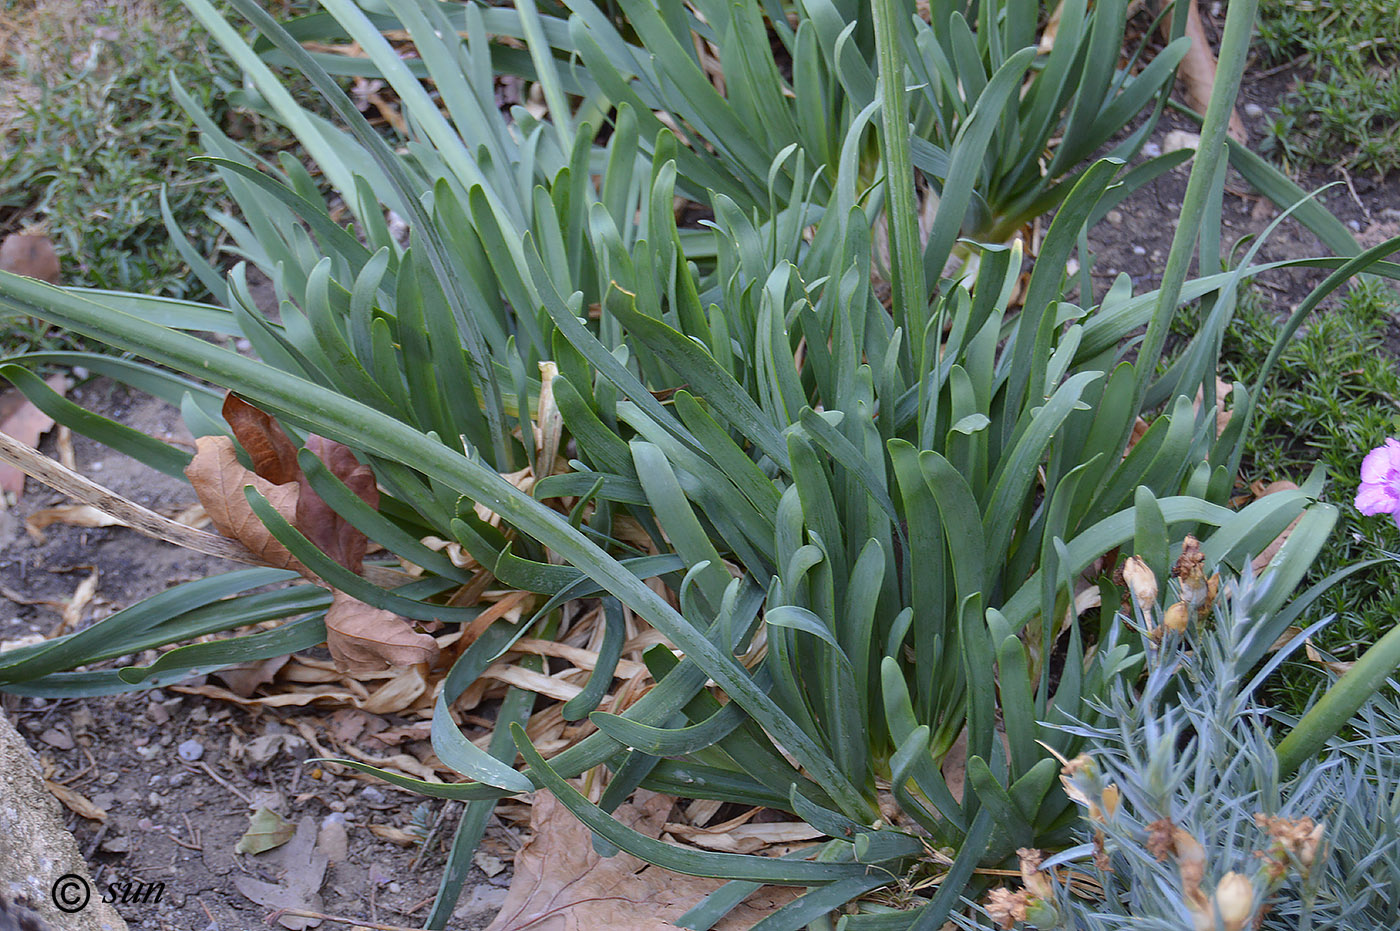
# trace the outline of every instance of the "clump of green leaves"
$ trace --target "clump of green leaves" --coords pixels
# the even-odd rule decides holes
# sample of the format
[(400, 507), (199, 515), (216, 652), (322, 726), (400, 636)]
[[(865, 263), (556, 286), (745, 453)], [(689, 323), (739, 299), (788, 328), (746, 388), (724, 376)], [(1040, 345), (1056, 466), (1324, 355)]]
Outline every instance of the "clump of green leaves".
[[(1069, 261), (1122, 178), (1120, 161), (1103, 159), (1072, 175), (1018, 305), (1021, 247), (972, 243), (982, 261), (962, 282), (940, 280), (997, 133), (1014, 133), (1023, 105), (1054, 121), (1065, 71), (1023, 101), (1020, 90), (1039, 58), (1024, 37), (1038, 3), (983, 4), (989, 61), (966, 61), (961, 79), (988, 79), (947, 148), (945, 195), (925, 245), (919, 241), (909, 124), (896, 113), (913, 64), (890, 2), (876, 16), (880, 102), (855, 113), (816, 172), (796, 143), (745, 164), (766, 186), (746, 203), (716, 191), (712, 225), (678, 229), (673, 198), (687, 183), (685, 148), (621, 87), (584, 89), (581, 113), (609, 114), (609, 134), (565, 112), (558, 32), (527, 2), (512, 10), (421, 1), (396, 5), (420, 57), (406, 60), (381, 35), (386, 19), (347, 0), (326, 0), (327, 10), (400, 96), (412, 140), (393, 149), (374, 133), (313, 56), (251, 0), (234, 0), (272, 46), (261, 59), (205, 0), (187, 0), (317, 162), (342, 202), (334, 205), (300, 163), (262, 164), (191, 105), (215, 165), (244, 210), (225, 225), (241, 253), (272, 276), (282, 310), (274, 320), (252, 302), (242, 265), (224, 278), (171, 223), (175, 243), (222, 306), (57, 290), (0, 275), (4, 305), (54, 320), (245, 397), (299, 437), (311, 432), (349, 445), (385, 490), (376, 515), (324, 474), (308, 450), (297, 458), (314, 489), (365, 534), (428, 571), (393, 591), (342, 570), (256, 493), (247, 503), (296, 558), (368, 604), (421, 620), (472, 621), (475, 609), (442, 601), (469, 579), (422, 537), (453, 538), (499, 582), (549, 598), (530, 621), (492, 623), (462, 654), (441, 686), (433, 749), (472, 781), (443, 786), (354, 765), (427, 794), (469, 802), (433, 922), (445, 922), (474, 845), (497, 798), (546, 787), (608, 844), (677, 870), (735, 880), (687, 918), (708, 928), (761, 882), (811, 887), (767, 927), (798, 928), (882, 886), (933, 879), (938, 891), (899, 916), (851, 916), (850, 927), (939, 927), (981, 865), (999, 863), (1024, 844), (1066, 842), (1074, 819), (1050, 751), (1077, 753), (1078, 737), (1043, 727), (1050, 713), (1090, 717), (1089, 700), (1136, 672), (1142, 659), (1112, 635), (1112, 616), (1075, 607), (1094, 591), (1111, 608), (1124, 594), (1111, 575), (1117, 549), (1130, 547), (1163, 579), (1173, 544), (1195, 532), (1209, 565), (1239, 566), (1303, 515), (1268, 572), (1272, 589), (1255, 607), (1271, 629), (1287, 623), (1284, 602), (1335, 521), (1334, 508), (1312, 504), (1321, 478), (1237, 512), (1226, 507), (1253, 394), (1237, 390), (1232, 431), (1215, 432), (1215, 352), (1246, 269), (1185, 281), (1222, 159), (1228, 101), (1242, 69), (1254, 3), (1232, 5), (1217, 83), (1162, 292), (1135, 296), (1125, 277), (1091, 308), (1065, 301)], [(463, 736), (451, 702), (520, 635), (552, 636), (554, 607), (602, 591), (613, 660), (624, 636), (623, 604), (670, 641), (645, 655), (657, 686), (619, 714), (596, 712), (614, 671), (601, 661), (565, 717), (589, 717), (600, 729), (546, 761), (524, 734), (532, 696), (513, 693), (486, 752)], [(791, 811), (833, 839), (801, 860), (713, 853), (643, 839), (607, 814), (637, 787)], [(168, 654), (153, 668), (62, 673), (100, 644), (87, 632), (0, 665), (11, 691), (136, 687), (220, 662), (287, 652), (260, 634)], [(227, 598), (266, 576), (162, 594), (113, 627), (129, 639), (304, 613), (277, 633), (323, 638), (315, 593)], [(547, 123), (519, 107), (505, 120), (492, 93), (492, 26), (515, 22), (555, 114)], [(197, 433), (225, 431), (210, 391), (133, 362), (125, 377), (178, 398)], [(1155, 365), (1179, 303), (1205, 296), (1213, 308), (1188, 351), (1164, 374)], [(317, 84), (346, 129), (307, 112), (266, 66), (274, 51)], [(894, 239), (892, 308), (872, 288), (875, 218), (886, 211)], [(967, 788), (957, 799), (940, 769), (965, 728)], [(178, 473), (184, 454), (108, 430), (109, 435)], [(259, 361), (214, 346), (179, 329), (243, 334)], [(612, 774), (598, 806), (566, 780), (602, 765)], [(879, 788), (888, 786), (907, 821), (882, 820)], [(527, 493), (499, 475), (526, 465), (539, 479)], [(960, 37), (971, 28), (951, 3), (935, 12)], [(833, 58), (856, 29), (829, 18)], [(949, 869), (911, 825), (955, 852)], [(1310, 303), (1377, 256), (1341, 268)], [(388, 210), (407, 220), (407, 244), (388, 227)], [(32, 395), (46, 397), (34, 378), (4, 369)], [(1128, 451), (1139, 413), (1154, 422)], [(577, 457), (557, 475), (555, 449)], [(1035, 165), (1041, 141), (1019, 157)], [(673, 600), (643, 581), (664, 580)]]
[(1400, 167), (1400, 22), (1393, 0), (1361, 0), (1335, 4), (1312, 0), (1263, 0), (1257, 41), (1266, 61), (1280, 63), (1300, 58), (1304, 73), (1280, 103), (1278, 116), (1268, 125), (1268, 143), (1289, 161), (1336, 165), (1339, 153), (1346, 153), (1340, 163), (1349, 169), (1383, 174)]
[[(1315, 583), (1344, 568), (1400, 549), (1400, 532), (1387, 518), (1362, 516), (1352, 507), (1359, 481), (1360, 460), (1365, 453), (1400, 432), (1400, 363), (1385, 342), (1397, 301), (1393, 289), (1377, 282), (1359, 282), (1341, 299), (1313, 316), (1286, 348), (1258, 399), (1257, 419), (1246, 442), (1243, 471), (1246, 478), (1266, 483), (1281, 479), (1300, 481), (1317, 465), (1325, 467), (1330, 482), (1321, 496), (1341, 509), (1338, 530), (1309, 573), (1306, 584)], [(1329, 589), (1319, 600), (1311, 616), (1335, 615), (1337, 620), (1318, 633), (1318, 646), (1348, 661), (1392, 628), (1400, 611), (1400, 589), (1395, 584), (1394, 567), (1387, 563), (1360, 570)], [(1255, 290), (1244, 300), (1222, 347), (1222, 366), (1231, 381), (1253, 382), (1277, 335), (1278, 322), (1263, 290)], [(1276, 682), (1277, 694), (1295, 713), (1302, 710), (1314, 685), (1311, 676), (1291, 674), (1287, 667)]]

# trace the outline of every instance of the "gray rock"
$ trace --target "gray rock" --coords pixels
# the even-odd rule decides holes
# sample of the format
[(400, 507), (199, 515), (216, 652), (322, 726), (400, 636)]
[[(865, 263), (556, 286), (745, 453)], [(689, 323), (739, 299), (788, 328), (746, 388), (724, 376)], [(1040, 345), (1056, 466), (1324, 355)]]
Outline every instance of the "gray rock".
[(191, 739), (180, 743), (177, 749), (177, 752), (180, 758), (186, 761), (193, 762), (200, 760), (204, 753), (204, 747), (199, 741)]
[[(127, 931), (127, 924), (95, 888), (73, 836), (65, 829), (58, 803), (46, 789), (33, 754), (0, 710), (0, 899), (22, 903), (36, 912), (51, 928), (67, 931)], [(55, 891), (60, 901), (75, 902), (86, 892), (89, 897), (86, 907), (70, 913), (61, 912), (54, 904)]]

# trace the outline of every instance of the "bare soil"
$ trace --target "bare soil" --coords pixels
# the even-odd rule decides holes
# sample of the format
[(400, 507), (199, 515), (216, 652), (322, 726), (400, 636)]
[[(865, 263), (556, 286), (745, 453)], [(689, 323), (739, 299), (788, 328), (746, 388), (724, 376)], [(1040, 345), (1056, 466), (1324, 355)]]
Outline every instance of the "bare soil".
[[(367, 923), (404, 927), (420, 927), (430, 909), (461, 805), (424, 799), (345, 768), (304, 762), (315, 755), (290, 720), (299, 717), (321, 731), (326, 711), (313, 708), (257, 709), (168, 690), (58, 701), (5, 695), (6, 709), (53, 779), (109, 813), (105, 823), (73, 815), (68, 819), (100, 890), (126, 882), (165, 883), (159, 902), (116, 902), (131, 927), (178, 931), (234, 931), (278, 925), (264, 920), (275, 910), (247, 899), (234, 885), (238, 875), (276, 882), (281, 869), (278, 850), (256, 855), (234, 853), (254, 809), (264, 805), (295, 823), (309, 815), (318, 827), (339, 822), (345, 829), (344, 855), (330, 863), (321, 891), (324, 913)], [(0, 641), (52, 631), (60, 618), (55, 608), (13, 600), (63, 602), (95, 567), (99, 574), (98, 592), (85, 613), (84, 626), (178, 583), (237, 568), (231, 563), (178, 549), (127, 529), (51, 525), (41, 546), (24, 533), (24, 519), (39, 508), (66, 503), (62, 496), (30, 480), (19, 506), (0, 513), (0, 584), (9, 592), (0, 602)], [(174, 515), (195, 501), (190, 487), (77, 435), (73, 438), (78, 471), (119, 493), (163, 513)], [(188, 441), (177, 410), (101, 378), (70, 391), (69, 397), (91, 410), (177, 443)], [(474, 868), (450, 928), (482, 929), (504, 900), (515, 836), (493, 826), (484, 845), (493, 878)], [(413, 832), (417, 823), (440, 822), (425, 844), (400, 845), (372, 834), (371, 825)], [(256, 737), (283, 734), (292, 740), (265, 765), (251, 763), (245, 748)], [(334, 856), (336, 827), (322, 841)], [(387, 726), (413, 723), (385, 715)], [(43, 447), (52, 456), (52, 433)]]

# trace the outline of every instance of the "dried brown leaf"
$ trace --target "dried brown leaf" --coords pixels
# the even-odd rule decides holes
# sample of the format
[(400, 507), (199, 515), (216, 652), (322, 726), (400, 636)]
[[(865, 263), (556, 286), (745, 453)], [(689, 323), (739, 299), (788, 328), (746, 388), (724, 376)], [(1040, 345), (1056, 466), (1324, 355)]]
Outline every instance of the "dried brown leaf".
[(83, 527), (126, 526), (123, 521), (90, 505), (64, 505), (35, 511), (25, 521), (26, 533), (37, 543), (43, 544), (47, 538), (43, 531), (52, 524), (59, 523)]
[(243, 854), (256, 854), (279, 847), (291, 840), (296, 830), (292, 823), (280, 814), (266, 807), (260, 807), (250, 817), (250, 825), (235, 846), (235, 852)]
[(300, 472), (295, 446), (273, 417), (230, 393), (226, 397), (221, 411), (238, 442), (248, 454), (253, 464), (253, 471), (273, 484), (282, 484), (296, 480)]
[[(312, 489), (299, 470), (295, 475), (301, 489), (292, 522), (307, 538), (338, 563), (354, 572), (360, 572), (368, 543), (366, 536), (333, 510)], [(379, 496), (372, 468), (358, 461), (349, 448), (318, 436), (308, 437), (307, 449), (321, 459), (326, 468), (372, 508), (378, 508)]]
[[(1273, 558), (1280, 550), (1300, 520), (1302, 515), (1298, 516), (1262, 551), (1252, 559), (1251, 564), (1256, 572), (1261, 571)], [(1271, 483), (1256, 492), (1257, 497), (1263, 497), (1280, 491), (1295, 490), (1299, 487), (1293, 482), (1286, 480), (1280, 480)]]
[[(328, 864), (328, 858), (315, 847), (318, 832), (314, 818), (308, 814), (300, 820), (290, 843), (282, 848), (280, 861), (283, 868), (280, 882), (275, 884), (256, 880), (247, 875), (236, 875), (233, 882), (240, 893), (258, 904), (275, 909), (292, 909), (319, 912), (324, 908), (319, 892)], [(304, 916), (285, 914), (276, 919), (282, 926), (294, 931), (317, 927), (321, 924), (321, 919)]]
[(310, 577), (310, 573), (267, 529), (253, 511), (244, 494), (244, 487), (251, 484), (287, 521), (295, 520), (299, 486), (292, 482), (281, 484), (274, 483), (243, 467), (238, 461), (232, 441), (224, 436), (204, 436), (196, 439), (196, 453), (185, 472), (214, 526), (222, 535), (239, 541), (257, 556), (273, 566), (293, 569)]
[(402, 669), (401, 673), (395, 676), (373, 691), (363, 706), (363, 711), (374, 715), (399, 713), (409, 708), (430, 688), (425, 675), (426, 664), (415, 664)]
[(1328, 660), (1317, 650), (1309, 639), (1305, 644), (1305, 650), (1307, 658), (1310, 662), (1323, 666), (1339, 676), (1344, 675), (1354, 667), (1355, 661), (1347, 662)]
[[(0, 431), (29, 447), (37, 448), (40, 439), (54, 424), (54, 420), (36, 407), (19, 391), (11, 389), (0, 394)], [(22, 496), (25, 477), (25, 473), (16, 466), (6, 463), (0, 463), (0, 492), (11, 492), (17, 499)], [(71, 385), (70, 379), (61, 373), (46, 378), (46, 385), (62, 396)], [(12, 236), (6, 240), (6, 245), (16, 237)]]
[(108, 816), (107, 812), (78, 792), (58, 783), (45, 779), (45, 785), (54, 796), (68, 809), (81, 817), (94, 821), (105, 822)]
[(11, 233), (0, 245), (0, 270), (37, 279), (53, 284), (58, 284), (60, 277), (60, 262), (52, 241), (45, 235), (34, 233)]
[(61, 612), (62, 619), (59, 625), (58, 631), (76, 630), (80, 623), (84, 612), (96, 594), (99, 580), (99, 569), (93, 568), (89, 575), (76, 587), (72, 596), (68, 599)]
[(369, 829), (371, 833), (382, 839), (403, 847), (410, 847), (416, 845), (422, 840), (421, 836), (409, 832), (400, 828), (383, 824), (369, 824)]
[(679, 823), (668, 823), (663, 827), (666, 832), (703, 848), (724, 852), (751, 854), (776, 845), (784, 845), (811, 841), (824, 836), (821, 832), (802, 822), (765, 822), (754, 824), (742, 824), (727, 829), (705, 828)]
[(392, 666), (409, 666), (433, 661), (437, 654), (437, 644), (433, 637), (416, 631), (408, 621), (389, 611), (372, 607), (340, 591), (334, 591), (331, 605), (326, 614), (327, 645), (338, 667), (351, 674), (379, 671)]
[(243, 698), (250, 698), (258, 686), (275, 680), (277, 673), (289, 662), (290, 656), (280, 656), (258, 661), (247, 662), (211, 672), (210, 675), (219, 679), (233, 692)]
[[(1217, 63), (1198, 8), (1198, 0), (1192, 0), (1187, 5), (1187, 22), (1184, 34), (1191, 40), (1191, 44), (1178, 69), (1178, 78), (1184, 85), (1188, 104), (1199, 113), (1205, 112), (1213, 92), (1217, 68)], [(1248, 136), (1243, 123), (1234, 108), (1231, 107), (1228, 132), (1232, 139), (1242, 144), (1247, 143)], [(1170, 29), (1170, 19), (1163, 20), (1163, 29)]]
[[(723, 884), (720, 880), (684, 876), (655, 867), (625, 853), (602, 859), (593, 849), (591, 832), (551, 795), (541, 792), (535, 794), (531, 819), (534, 835), (516, 854), (514, 875), (504, 907), (486, 931), (593, 931), (601, 927), (616, 931), (672, 931), (679, 916)], [(766, 886), (752, 895), (715, 926), (720, 931), (748, 928), (795, 897), (794, 890)], [(667, 797), (639, 791), (636, 802), (620, 806), (613, 816), (649, 837), (658, 837), (674, 801)]]

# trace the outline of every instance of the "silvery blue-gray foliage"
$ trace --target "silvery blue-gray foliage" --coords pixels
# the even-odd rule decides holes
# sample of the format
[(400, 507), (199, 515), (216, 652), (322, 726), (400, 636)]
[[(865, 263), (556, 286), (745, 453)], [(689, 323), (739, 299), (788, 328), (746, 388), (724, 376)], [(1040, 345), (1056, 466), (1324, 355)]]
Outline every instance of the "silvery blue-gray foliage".
[[(1193, 626), (1185, 637), (1168, 633), (1159, 646), (1143, 635), (1148, 655), (1147, 679), (1135, 690), (1118, 686), (1104, 708), (1103, 727), (1073, 727), (1093, 748), (1066, 768), (1065, 785), (1085, 813), (1080, 844), (1044, 862), (1042, 869), (1054, 869), (1058, 925), (1041, 925), (1095, 931), (1263, 928), (1284, 931), (1400, 927), (1400, 707), (1394, 702), (1395, 682), (1372, 698), (1352, 722), (1352, 738), (1332, 740), (1326, 754), (1303, 765), (1292, 778), (1281, 779), (1273, 747), (1292, 725), (1262, 704), (1265, 679), (1326, 620), (1294, 637), (1251, 676), (1234, 662), (1257, 632), (1250, 613), (1263, 588), (1248, 572), (1221, 599), (1208, 628)], [(1217, 911), (1216, 886), (1231, 870), (1249, 880), (1254, 894), (1243, 919)], [(1314, 851), (1305, 843), (1285, 844), (1269, 833), (1264, 817), (1302, 832), (1320, 824), (1321, 838)], [(1201, 868), (1197, 897), (1190, 895), (1191, 845), (1171, 843), (1172, 830), (1181, 829), (1201, 846), (1195, 857)], [(979, 922), (961, 921), (964, 928), (1007, 927), (981, 908)]]

